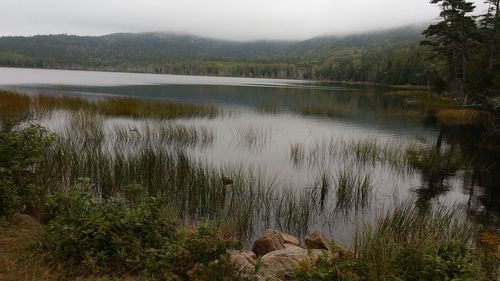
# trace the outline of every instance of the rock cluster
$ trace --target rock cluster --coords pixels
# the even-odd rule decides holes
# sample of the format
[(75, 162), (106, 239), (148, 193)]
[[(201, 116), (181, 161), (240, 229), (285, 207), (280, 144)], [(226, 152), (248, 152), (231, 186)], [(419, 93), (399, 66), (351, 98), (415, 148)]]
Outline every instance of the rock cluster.
[(332, 245), (325, 235), (318, 231), (313, 232), (306, 236), (304, 240), (306, 247), (302, 247), (299, 240), (293, 236), (276, 230), (270, 229), (265, 232), (261, 237), (254, 242), (251, 252), (234, 251), (230, 253), (229, 260), (232, 266), (237, 269), (241, 276), (251, 279), (260, 281), (269, 280), (283, 281), (291, 279), (294, 269), (300, 262), (307, 261), (314, 263), (322, 256), (331, 254)]

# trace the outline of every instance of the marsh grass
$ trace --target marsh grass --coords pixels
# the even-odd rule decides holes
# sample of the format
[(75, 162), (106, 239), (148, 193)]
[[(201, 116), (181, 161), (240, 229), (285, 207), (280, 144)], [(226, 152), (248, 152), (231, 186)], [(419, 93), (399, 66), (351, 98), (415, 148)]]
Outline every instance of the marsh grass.
[(425, 95), (427, 96), (425, 96), (421, 95), (423, 96), (418, 96), (416, 99), (417, 105), (426, 109), (432, 109), (437, 110), (451, 108), (455, 108), (456, 106), (452, 99), (447, 98), (443, 98), (434, 96)]
[(449, 125), (477, 125), (492, 119), (495, 117), (490, 114), (484, 111), (469, 109), (442, 109), (437, 112), (436, 117), (438, 121), (444, 124)]
[(95, 103), (95, 108), (99, 113), (111, 116), (116, 116), (134, 118), (157, 118), (162, 119), (185, 118), (201, 117), (214, 118), (220, 113), (218, 108), (213, 106), (175, 103), (152, 101), (144, 101), (132, 98), (120, 98), (116, 99), (108, 99)]
[(407, 151), (418, 146), (413, 143), (404, 143), (395, 140), (382, 142), (372, 138), (347, 140), (339, 138), (331, 138), (329, 139), (323, 139), (315, 142), (306, 147), (301, 143), (297, 143), (291, 144), (289, 159), (293, 166), (300, 166), (304, 163), (311, 167), (321, 167), (333, 162), (344, 163), (354, 163), (364, 166), (387, 165), (399, 172), (407, 171), (408, 162), (407, 157)]
[(144, 141), (155, 143), (180, 147), (189, 147), (194, 148), (196, 147), (205, 148), (212, 144), (216, 136), (212, 129), (205, 127), (200, 127), (192, 125), (177, 124), (169, 122), (147, 122), (144, 124), (134, 125), (114, 124), (110, 131), (111, 138), (114, 139), (116, 145), (122, 146), (125, 150), (128, 147), (136, 147)]
[(256, 107), (256, 111), (261, 114), (270, 114), (274, 115), (279, 113), (281, 110), (282, 109), (278, 106), (274, 104), (261, 104), (263, 105), (259, 105)]
[(293, 166), (296, 167), (300, 167), (302, 164), (304, 160), (304, 153), (303, 144), (299, 143), (295, 143), (290, 145), (290, 160)]
[(375, 114), (378, 116), (388, 118), (401, 118), (417, 120), (423, 120), (427, 118), (428, 118), (428, 116), (426, 112), (415, 108), (394, 108), (392, 109), (388, 109), (381, 111), (379, 111)]
[(26, 96), (18, 95), (17, 93), (5, 91), (0, 91), (0, 119), (16, 119), (20, 120), (25, 118), (29, 116), (31, 112), (30, 109), (30, 98)]
[(338, 170), (333, 184), (336, 195), (336, 199), (335, 210), (344, 214), (347, 214), (352, 208), (356, 211), (364, 209), (368, 206), (370, 197), (373, 189), (373, 186), (370, 174), (363, 174), (356, 170), (355, 167), (343, 167)]
[[(141, 127), (132, 132), (125, 126), (115, 127), (116, 131), (102, 135), (103, 125), (99, 117), (85, 117), (85, 113), (81, 112), (71, 119), (48, 152), (48, 158), (51, 165), (44, 167), (42, 172), (55, 189), (68, 189), (82, 178), (89, 178), (95, 185), (96, 191), (104, 198), (126, 193), (131, 183), (136, 183), (144, 187), (148, 194), (159, 197), (166, 206), (185, 222), (200, 221), (219, 222), (222, 226), (231, 228), (235, 235), (243, 239), (250, 239), (252, 235), (260, 234), (262, 227), (277, 226), (303, 232), (309, 225), (315, 211), (312, 204), (319, 201), (308, 199), (309, 193), (292, 193), (292, 187), (277, 184), (275, 178), (259, 168), (244, 168), (238, 165), (230, 165), (219, 167), (193, 159), (182, 149), (186, 135), (202, 141), (203, 137), (184, 133), (185, 128), (180, 129), (182, 137), (165, 137), (162, 142), (161, 130), (152, 126)], [(223, 185), (222, 177), (230, 178), (233, 182), (229, 185)], [(274, 203), (280, 200), (286, 200), (280, 206)], [(165, 144), (172, 141), (174, 145)]]
[(293, 112), (308, 116), (313, 116), (326, 117), (333, 118), (340, 117), (344, 115), (344, 114), (345, 113), (338, 109), (330, 107), (324, 108), (325, 107), (309, 106), (302, 106), (304, 107), (293, 108), (292, 111)]
[(476, 255), (473, 244), (479, 229), (465, 219), (465, 213), (457, 206), (451, 207), (441, 206), (428, 209), (419, 209), (410, 199), (396, 204), (388, 210), (380, 214), (373, 225), (364, 225), (358, 231), (355, 238), (355, 249), (358, 260), (365, 268), (365, 273), (369, 280), (384, 280), (390, 276), (404, 278), (423, 278), (423, 280), (430, 280), (427, 278), (437, 278), (441, 280), (447, 280), (447, 276), (466, 276), (475, 280), (489, 280), (487, 279), (474, 279), (476, 273), (478, 277), (486, 272), (481, 272), (481, 266), (478, 262), (480, 257)]
[(234, 136), (237, 140), (238, 144), (247, 148), (250, 150), (256, 150), (260, 151), (270, 146), (272, 139), (272, 128), (266, 128), (258, 126), (248, 126), (246, 127), (240, 127), (236, 129), (233, 133)]
[(404, 90), (402, 89), (400, 90), (385, 92), (384, 95), (391, 96), (408, 97), (412, 97), (422, 95), (427, 95), (428, 93), (429, 92), (418, 90)]
[(55, 110), (86, 111), (112, 117), (124, 117), (136, 119), (146, 118), (163, 119), (188, 118), (214, 118), (222, 113), (220, 109), (214, 106), (208, 105), (202, 105), (186, 104), (158, 101), (147, 101), (129, 97), (101, 99), (97, 100), (90, 100), (78, 97), (43, 95), (29, 96), (15, 93), (5, 92), (0, 92), (0, 100), (2, 105), (7, 106), (14, 112), (21, 109), (29, 109), (33, 112), (40, 115), (48, 114)]

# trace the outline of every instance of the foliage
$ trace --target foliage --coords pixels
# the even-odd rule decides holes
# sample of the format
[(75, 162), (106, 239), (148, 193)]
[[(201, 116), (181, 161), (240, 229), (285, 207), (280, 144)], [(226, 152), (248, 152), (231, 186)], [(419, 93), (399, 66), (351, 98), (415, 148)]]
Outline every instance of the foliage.
[(447, 91), (453, 94), (467, 104), (470, 99), (484, 103), (493, 96), (498, 94), (498, 86), (495, 81), (500, 65), (496, 50), (500, 39), (500, 23), (498, 14), (499, 6), (499, 0), (485, 1), (491, 3), (487, 13), (478, 17), (472, 15), (476, 7), (473, 2), (462, 0), (432, 0), (431, 4), (439, 4), (441, 9), (440, 20), (434, 24), (430, 25), (424, 32), (426, 39), (420, 44), (432, 46), (435, 76), (432, 80), (435, 89), (440, 92)]
[(57, 215), (45, 227), (40, 249), (48, 254), (48, 260), (57, 263), (65, 263), (74, 273), (87, 274), (142, 274), (169, 280), (186, 279), (188, 272), (196, 266), (206, 265), (216, 260), (230, 249), (240, 248), (239, 242), (225, 236), (215, 228), (203, 225), (195, 229), (186, 229), (174, 224), (167, 209), (162, 208), (160, 200), (153, 197), (144, 197), (139, 201), (132, 202), (123, 197), (115, 197), (103, 199), (96, 196), (89, 181), (85, 179), (67, 191), (56, 194), (50, 198), (53, 212)]
[(36, 216), (43, 201), (44, 192), (37, 174), (37, 170), (46, 160), (46, 152), (54, 137), (42, 127), (38, 125), (28, 125), (24, 127), (19, 126), (16, 122), (10, 121), (5, 121), (0, 129), (0, 216), (10, 215), (16, 212), (24, 211)]

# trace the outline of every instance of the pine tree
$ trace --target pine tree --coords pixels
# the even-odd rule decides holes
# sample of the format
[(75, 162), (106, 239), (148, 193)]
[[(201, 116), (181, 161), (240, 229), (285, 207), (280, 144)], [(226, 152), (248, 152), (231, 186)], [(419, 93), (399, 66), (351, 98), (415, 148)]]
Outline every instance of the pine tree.
[(481, 29), (483, 37), (483, 43), (488, 50), (489, 54), (488, 63), (488, 74), (492, 80), (492, 85), (495, 89), (489, 93), (500, 93), (500, 58), (497, 54), (497, 51), (500, 46), (500, 0), (488, 0), (485, 2), (489, 4), (488, 12), (483, 16), (481, 22)]
[(466, 91), (467, 87), (467, 62), (468, 64), (471, 49), (477, 41), (477, 28), (475, 18), (469, 14), (475, 10), (474, 4), (465, 0), (432, 0), (431, 3), (440, 5), (441, 9), (440, 17), (440, 21), (429, 26), (423, 33), (426, 38), (421, 44), (431, 46), (433, 51), (438, 57), (442, 57), (447, 63), (447, 79), (450, 86), (457, 80), (459, 83), (459, 89), (462, 93), (464, 98), (464, 103), (467, 103), (467, 95)]

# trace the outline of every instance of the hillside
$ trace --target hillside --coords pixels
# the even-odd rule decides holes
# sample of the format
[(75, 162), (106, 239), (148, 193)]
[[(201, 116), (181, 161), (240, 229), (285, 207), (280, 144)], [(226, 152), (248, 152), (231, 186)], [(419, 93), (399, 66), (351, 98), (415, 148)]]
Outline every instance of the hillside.
[(212, 39), (188, 35), (165, 33), (114, 34), (102, 36), (44, 35), (29, 37), (0, 37), (0, 66), (98, 70), (159, 73), (288, 78), (365, 81), (404, 84), (422, 84), (423, 69), (419, 57), (422, 51), (418, 45), (422, 28), (416, 27), (407, 27), (372, 33), (343, 36), (325, 36), (303, 41), (264, 41), (242, 42)]

